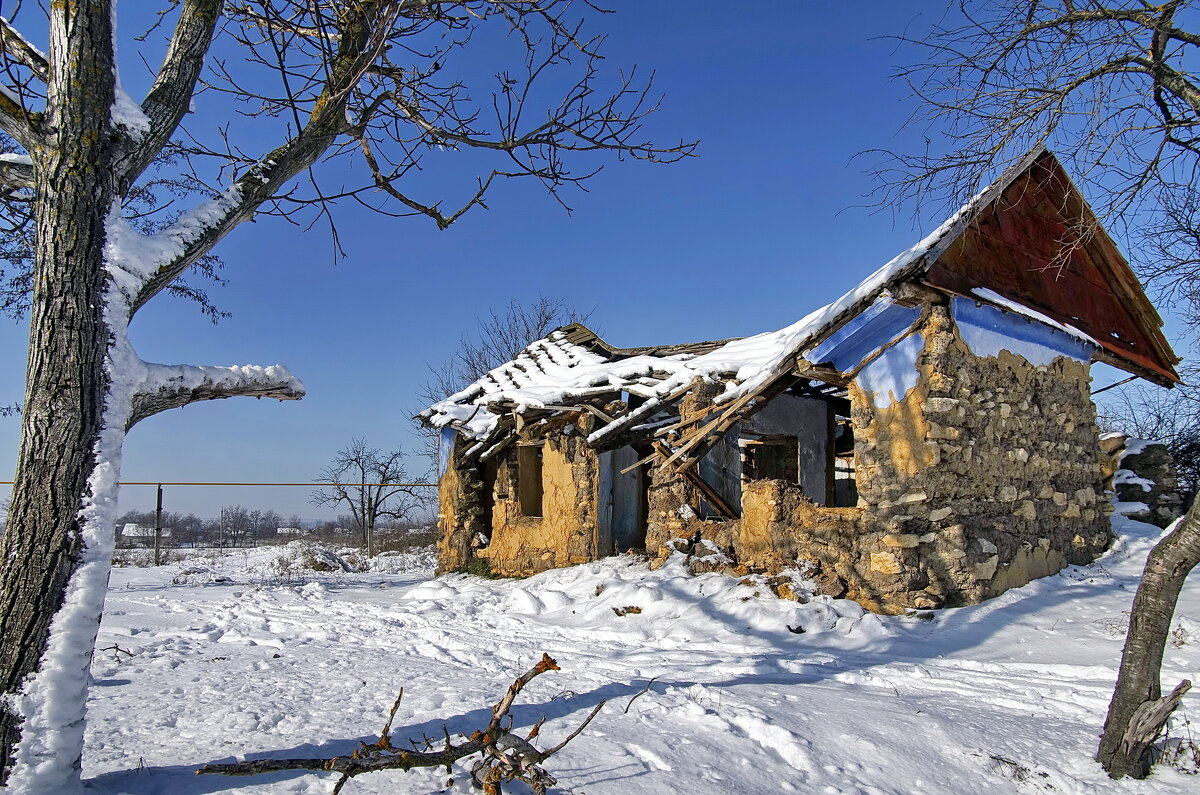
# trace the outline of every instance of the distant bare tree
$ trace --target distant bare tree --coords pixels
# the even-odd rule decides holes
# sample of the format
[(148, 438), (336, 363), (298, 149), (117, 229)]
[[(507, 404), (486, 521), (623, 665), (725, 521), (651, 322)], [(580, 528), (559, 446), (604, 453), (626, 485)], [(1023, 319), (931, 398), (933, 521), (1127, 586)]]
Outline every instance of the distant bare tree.
[(251, 528), (250, 511), (241, 505), (225, 506), (221, 509), (219, 521), (218, 536), (220, 547), (241, 547), (246, 546), (246, 540), (249, 536)]
[[(886, 153), (877, 168), (880, 206), (893, 207), (910, 200), (956, 205), (1033, 147), (1045, 143), (1062, 155), (1103, 218), (1119, 225), (1143, 276), (1152, 278), (1168, 300), (1183, 300), (1195, 311), (1200, 291), (1200, 77), (1195, 70), (1200, 24), (1193, 0), (1005, 0), (956, 0), (940, 23), (900, 41), (924, 51), (924, 60), (899, 72), (921, 102), (909, 124), (927, 131), (925, 150), (917, 153)], [(1096, 758), (1113, 778), (1148, 774), (1150, 745), (1191, 682), (1185, 681), (1164, 699), (1160, 690), (1161, 662), (1177, 599), (1188, 573), (1200, 560), (1200, 503), (1196, 501), (1177, 527), (1152, 549), (1135, 597), (1119, 674)], [(1068, 231), (1061, 242), (1068, 251), (1095, 231), (1094, 225)]]
[[(879, 206), (896, 207), (910, 201), (955, 209), (999, 172), (1040, 143), (1052, 148), (1089, 195), (1103, 219), (1122, 228), (1139, 273), (1159, 288), (1164, 299), (1200, 306), (1200, 126), (1200, 84), (1193, 60), (1200, 42), (1200, 23), (1191, 0), (1151, 3), (1140, 0), (956, 0), (940, 22), (914, 36), (897, 38), (928, 57), (897, 72), (920, 101), (907, 126), (926, 132), (924, 152), (878, 151)], [(1092, 230), (1073, 230), (1082, 239)]]
[(438, 366), (429, 365), (431, 376), (420, 389), (419, 398), (430, 403), (439, 401), (485, 375), (491, 370), (513, 359), (527, 346), (561, 325), (586, 322), (591, 313), (582, 311), (562, 299), (539, 295), (537, 299), (527, 304), (512, 298), (502, 310), (492, 309), (487, 316), (478, 318), (475, 331), (461, 334), (458, 350)]
[(395, 484), (406, 483), (408, 477), (403, 463), (404, 453), (399, 449), (386, 453), (369, 446), (365, 439), (357, 438), (337, 453), (332, 464), (321, 472), (316, 481), (331, 484), (325, 489), (312, 493), (310, 500), (315, 505), (334, 507), (344, 504), (350, 511), (367, 555), (373, 554), (373, 537), (380, 520), (386, 518), (401, 520), (406, 518), (419, 502), (414, 488)]
[[(422, 409), (451, 395), (487, 374), (491, 370), (514, 359), (526, 347), (558, 327), (572, 323), (585, 323), (591, 315), (590, 311), (584, 312), (562, 299), (539, 295), (535, 300), (527, 304), (511, 298), (503, 309), (491, 309), (487, 316), (478, 318), (475, 329), (460, 336), (459, 347), (453, 355), (437, 365), (427, 365), (431, 376), (419, 387), (418, 394)], [(436, 480), (440, 446), (440, 435), (437, 429), (431, 429), (414, 419), (414, 427), (423, 440), (422, 453), (428, 462), (428, 479)], [(435, 495), (428, 493), (421, 496), (429, 503)]]

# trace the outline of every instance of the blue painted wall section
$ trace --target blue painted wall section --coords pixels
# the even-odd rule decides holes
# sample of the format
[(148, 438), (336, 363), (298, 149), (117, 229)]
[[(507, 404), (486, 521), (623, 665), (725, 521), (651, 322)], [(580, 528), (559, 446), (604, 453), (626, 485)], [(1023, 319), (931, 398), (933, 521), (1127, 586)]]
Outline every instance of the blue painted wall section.
[(973, 353), (981, 357), (996, 357), (1002, 349), (1023, 357), (1031, 364), (1036, 366), (1049, 365), (1056, 357), (1063, 356), (1085, 362), (1090, 361), (1094, 347), (1076, 337), (1037, 321), (985, 304), (979, 304), (969, 299), (955, 298), (952, 305), (952, 311), (961, 336)]
[(825, 340), (804, 354), (805, 358), (815, 364), (830, 362), (838, 371), (845, 372), (854, 368), (878, 348), (894, 339), (915, 322), (920, 314), (918, 308), (901, 306), (886, 298), (881, 298), (861, 313), (847, 322)]
[(447, 426), (441, 429), (439, 447), (438, 451), (439, 455), (439, 476), (445, 473), (448, 469), (457, 433), (454, 429)]
[(860, 371), (855, 380), (859, 387), (872, 396), (873, 404), (878, 408), (885, 408), (902, 399), (918, 382), (919, 372), (917, 368), (917, 360), (924, 347), (924, 337), (919, 333), (913, 333), (885, 351)]

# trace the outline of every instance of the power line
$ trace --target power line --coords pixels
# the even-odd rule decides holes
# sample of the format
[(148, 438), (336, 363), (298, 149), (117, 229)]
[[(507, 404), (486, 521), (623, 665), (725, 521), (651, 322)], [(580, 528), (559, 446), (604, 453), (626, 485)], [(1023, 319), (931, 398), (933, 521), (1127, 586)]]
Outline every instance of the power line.
[[(435, 483), (414, 482), (410, 483), (365, 483), (361, 482), (341, 483), (281, 483), (259, 482), (195, 482), (173, 481), (123, 481), (118, 484), (124, 486), (218, 486), (223, 487), (250, 486), (311, 487), (321, 488), (328, 487), (362, 487), (366, 486), (377, 487), (437, 487)], [(0, 481), (0, 485), (13, 485), (14, 481)]]

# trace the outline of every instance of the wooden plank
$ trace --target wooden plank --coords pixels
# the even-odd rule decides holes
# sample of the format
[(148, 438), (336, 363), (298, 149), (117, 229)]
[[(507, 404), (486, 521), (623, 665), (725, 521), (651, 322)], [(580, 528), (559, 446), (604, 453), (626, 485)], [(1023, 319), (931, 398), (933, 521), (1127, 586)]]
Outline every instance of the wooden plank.
[(751, 401), (760, 399), (765, 403), (793, 385), (795, 376), (785, 371), (772, 380), (768, 381), (758, 392), (746, 395), (736, 401), (718, 418), (691, 436), (689, 440), (660, 466), (667, 467), (687, 453), (687, 457), (672, 467), (677, 472), (689, 468), (705, 455), (710, 446), (735, 423), (742, 418)]
[(588, 444), (594, 447), (605, 442), (609, 438), (631, 426), (643, 418), (652, 414), (663, 407), (676, 403), (691, 389), (691, 382), (660, 398), (652, 398), (642, 405), (606, 426), (589, 435)]
[(667, 467), (690, 450), (704, 441), (710, 434), (716, 428), (743, 408), (752, 400), (759, 396), (757, 392), (750, 392), (729, 404), (724, 411), (713, 420), (699, 430), (689, 435), (669, 458), (663, 462), (662, 466)]
[(696, 488), (710, 505), (719, 514), (730, 520), (738, 518), (735, 513), (715, 490), (693, 469), (688, 469), (678, 473)]

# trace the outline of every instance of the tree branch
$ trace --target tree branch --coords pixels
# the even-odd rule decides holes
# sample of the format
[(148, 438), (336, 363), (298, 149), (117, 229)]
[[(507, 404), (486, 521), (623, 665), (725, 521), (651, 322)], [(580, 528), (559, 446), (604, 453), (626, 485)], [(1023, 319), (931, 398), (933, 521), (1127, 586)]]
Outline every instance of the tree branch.
[(10, 91), (0, 85), (0, 128), (9, 135), (28, 152), (32, 152), (41, 142), (40, 122), (41, 114), (27, 110), (23, 105)]
[(340, 16), (342, 30), (338, 50), (330, 66), (329, 78), (313, 105), (308, 121), (295, 137), (267, 154), (228, 189), (203, 225), (185, 230), (179, 255), (155, 268), (135, 295), (131, 296), (130, 311), (131, 315), (180, 275), (240, 223), (251, 218), (260, 206), (280, 192), (286, 183), (312, 165), (347, 127), (346, 109), (351, 91), (388, 41), (387, 33), (400, 5), (389, 3), (346, 6)]
[(150, 373), (146, 380), (148, 386), (134, 396), (131, 414), (126, 426), (126, 431), (149, 416), (196, 402), (240, 396), (266, 397), (282, 400), (299, 400), (305, 396), (305, 388), (282, 364), (268, 367), (250, 366), (223, 367), (179, 365), (149, 365)]
[(188, 109), (220, 16), (223, 0), (183, 0), (179, 18), (162, 65), (141, 107), (150, 122), (150, 131), (138, 140), (132, 152), (121, 166), (125, 185), (132, 185), (157, 156), (168, 142)]
[(6, 57), (30, 70), (36, 78), (44, 83), (48, 82), (49, 72), (49, 66), (45, 56), (33, 45), (6, 19), (0, 16), (0, 49)]
[(514, 681), (502, 699), (493, 706), (491, 719), (484, 729), (473, 732), (462, 744), (454, 745), (447, 730), (441, 749), (433, 750), (436, 740), (425, 738), (425, 750), (405, 750), (395, 747), (390, 740), (391, 716), (377, 742), (371, 744), (363, 743), (352, 755), (325, 759), (306, 758), (249, 760), (235, 763), (205, 765), (196, 771), (197, 775), (213, 774), (247, 776), (284, 770), (336, 771), (343, 774), (335, 792), (349, 779), (364, 773), (390, 769), (408, 770), (418, 767), (449, 767), (460, 760), (478, 753), (483, 755), (472, 771), (475, 782), (487, 791), (498, 792), (501, 781), (521, 780), (530, 785), (535, 793), (543, 793), (557, 782), (540, 765), (578, 735), (593, 719), (606, 702), (600, 702), (575, 731), (562, 742), (542, 752), (529, 742), (539, 733), (541, 722), (524, 738), (511, 732), (505, 721), (516, 697), (528, 683), (541, 674), (560, 669), (555, 661), (544, 653), (542, 660)]
[(0, 188), (6, 190), (31, 189), (35, 186), (34, 179), (35, 175), (33, 166), (27, 157), (9, 154), (0, 154)]

